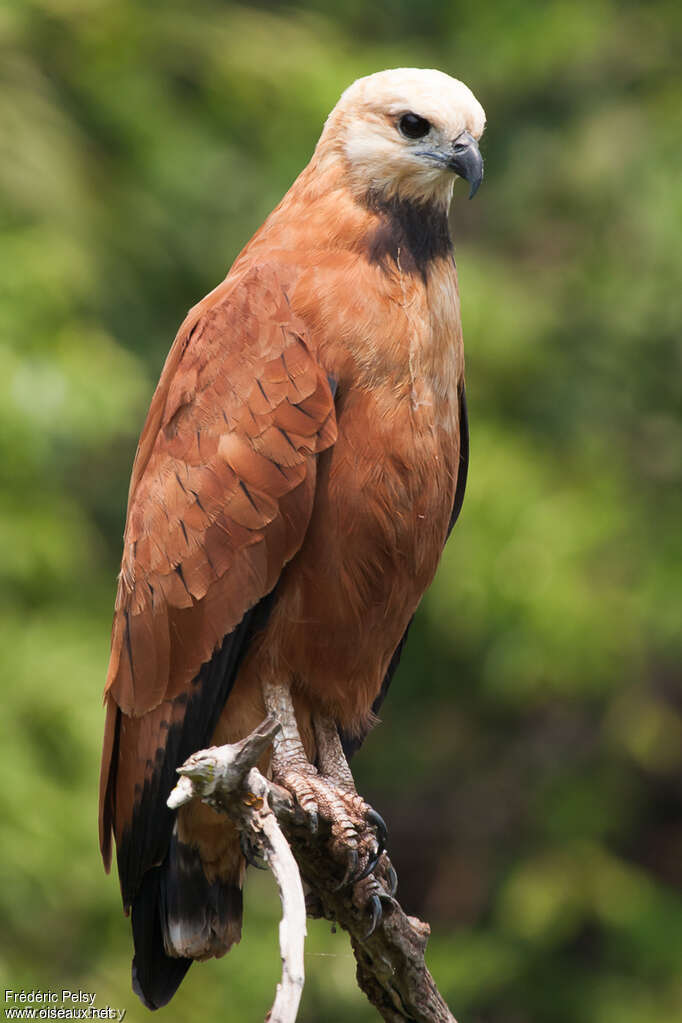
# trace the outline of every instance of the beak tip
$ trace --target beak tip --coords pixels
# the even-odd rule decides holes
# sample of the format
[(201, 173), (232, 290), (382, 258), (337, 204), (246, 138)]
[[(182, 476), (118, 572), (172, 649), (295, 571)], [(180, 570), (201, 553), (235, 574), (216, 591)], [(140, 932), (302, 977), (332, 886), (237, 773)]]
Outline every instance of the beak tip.
[(464, 132), (455, 140), (453, 152), (449, 165), (451, 169), (461, 177), (468, 181), (470, 185), (469, 199), (473, 198), (477, 192), (483, 179), (484, 173), (484, 164), (476, 141), (468, 132)]
[(482, 174), (481, 177), (475, 179), (471, 182), (471, 186), (468, 198), (469, 200), (473, 199), (479, 189), (483, 179)]

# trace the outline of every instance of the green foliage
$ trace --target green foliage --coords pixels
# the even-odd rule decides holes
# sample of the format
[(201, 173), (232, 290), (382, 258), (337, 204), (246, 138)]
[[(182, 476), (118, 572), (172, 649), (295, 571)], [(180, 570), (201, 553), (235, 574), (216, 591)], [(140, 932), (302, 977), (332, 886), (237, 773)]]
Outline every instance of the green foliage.
[[(129, 989), (129, 927), (120, 915), (116, 881), (101, 874), (96, 845), (97, 764), (102, 725), (100, 698), (130, 465), (147, 403), (171, 339), (187, 308), (223, 277), (231, 261), (306, 162), (328, 109), (353, 78), (390, 65), (437, 66), (468, 82), (487, 109), (486, 182), (474, 204), (457, 188), (453, 219), (465, 324), (472, 445), (470, 485), (462, 516), (415, 627), (380, 727), (356, 762), (360, 788), (387, 817), (404, 906), (433, 922), (430, 964), (454, 1011), (466, 1023), (665, 1023), (682, 1017), (679, 951), (682, 944), (680, 616), (680, 367), (682, 186), (679, 173), (682, 8), (676, 3), (509, 0), (493, 5), (393, 0), (332, 6), (317, 0), (298, 5), (60, 0), (23, 0), (0, 9), (0, 535), (0, 662), (7, 700), (1, 720), (2, 800), (0, 979), (6, 987), (82, 987), (139, 1020), (146, 1015)], [(194, 967), (164, 1018), (262, 1019), (277, 979), (276, 900), (270, 882), (250, 877), (244, 942), (225, 961)], [(315, 922), (310, 927), (302, 1021), (376, 1018), (356, 989), (348, 941)]]

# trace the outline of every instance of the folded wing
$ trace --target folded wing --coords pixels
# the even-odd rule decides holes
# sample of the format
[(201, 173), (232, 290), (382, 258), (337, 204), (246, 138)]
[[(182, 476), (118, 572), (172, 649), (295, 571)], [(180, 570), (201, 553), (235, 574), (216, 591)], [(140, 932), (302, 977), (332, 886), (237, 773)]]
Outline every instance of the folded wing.
[(115, 834), (124, 904), (130, 906), (145, 871), (165, 858), (173, 820), (164, 802), (175, 780), (175, 768), (193, 751), (208, 744), (252, 634), (264, 623), (282, 569), (301, 546), (311, 513), (315, 487), (316, 455), (335, 442), (336, 432), (333, 397), (328, 380), (311, 353), (303, 323), (293, 315), (276, 270), (260, 266), (227, 281), (191, 312), (175, 340), (154, 396), (138, 448), (132, 476), (105, 697), (107, 714), (100, 786), (100, 842), (105, 865), (111, 864), (111, 832)]

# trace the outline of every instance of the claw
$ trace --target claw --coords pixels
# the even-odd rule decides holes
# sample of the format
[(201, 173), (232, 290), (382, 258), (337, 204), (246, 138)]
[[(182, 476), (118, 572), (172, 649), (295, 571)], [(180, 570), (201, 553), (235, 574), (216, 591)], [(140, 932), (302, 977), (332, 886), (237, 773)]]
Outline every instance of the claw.
[(380, 858), (386, 847), (387, 833), (387, 827), (382, 817), (375, 810), (370, 807), (366, 813), (367, 822), (373, 827), (376, 833), (377, 843), (376, 849), (369, 859), (365, 867), (355, 880), (359, 881), (365, 878), (374, 871)]
[(381, 902), (378, 896), (374, 893), (371, 897), (368, 903), (371, 914), (371, 919), (369, 928), (364, 938), (369, 938), (374, 932), (382, 916), (382, 909)]
[(388, 890), (391, 897), (395, 896), (398, 886), (398, 878), (395, 870), (389, 861), (386, 870), (386, 878), (388, 885)]
[(378, 845), (370, 856), (366, 865), (360, 874), (355, 878), (356, 882), (362, 880), (374, 871), (377, 865), (383, 851), (381, 847)]
[(375, 828), (379, 850), (377, 856), (380, 856), (386, 847), (386, 843), (388, 834), (387, 827), (382, 817), (374, 809), (369, 808), (366, 814), (367, 822)]
[(268, 869), (262, 858), (258, 856), (257, 852), (246, 833), (242, 831), (239, 839), (241, 852), (248, 864), (257, 869), (264, 870)]

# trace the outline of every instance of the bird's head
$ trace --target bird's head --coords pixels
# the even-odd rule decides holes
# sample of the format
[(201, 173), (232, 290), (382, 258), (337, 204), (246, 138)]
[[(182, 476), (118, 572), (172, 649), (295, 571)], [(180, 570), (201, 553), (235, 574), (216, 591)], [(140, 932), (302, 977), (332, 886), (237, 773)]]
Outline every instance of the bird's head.
[(343, 159), (354, 194), (371, 193), (389, 199), (394, 197), (410, 201), (449, 203), (455, 175), (465, 178), (470, 183), (470, 197), (477, 191), (483, 176), (483, 161), (477, 144), (485, 125), (485, 111), (466, 85), (437, 70), (419, 69), (394, 69), (373, 74), (355, 81), (343, 94), (329, 116), (319, 143), (320, 153)]

